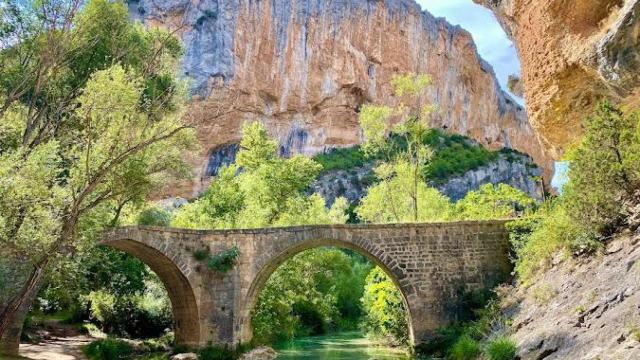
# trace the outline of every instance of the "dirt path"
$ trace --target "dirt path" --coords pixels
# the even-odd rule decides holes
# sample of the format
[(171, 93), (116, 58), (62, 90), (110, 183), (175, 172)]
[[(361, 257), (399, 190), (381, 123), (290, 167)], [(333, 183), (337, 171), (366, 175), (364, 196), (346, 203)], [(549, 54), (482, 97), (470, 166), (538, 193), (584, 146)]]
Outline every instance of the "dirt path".
[(28, 329), (28, 335), (35, 341), (31, 342), (20, 343), (20, 359), (43, 360), (87, 360), (82, 351), (82, 347), (96, 339), (89, 335), (80, 333), (78, 326), (64, 324), (57, 320), (46, 319), (48, 320), (34, 319), (32, 328)]
[(20, 354), (23, 358), (35, 360), (85, 360), (86, 358), (82, 352), (82, 346), (86, 345), (94, 339), (86, 335), (76, 335), (78, 336), (64, 337), (55, 337), (55, 336), (44, 339), (37, 344), (20, 344)]

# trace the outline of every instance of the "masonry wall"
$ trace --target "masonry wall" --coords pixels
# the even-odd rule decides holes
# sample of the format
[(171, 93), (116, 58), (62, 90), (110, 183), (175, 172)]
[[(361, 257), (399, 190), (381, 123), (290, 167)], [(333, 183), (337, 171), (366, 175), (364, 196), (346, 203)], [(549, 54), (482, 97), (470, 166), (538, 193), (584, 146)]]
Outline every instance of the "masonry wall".
[[(313, 226), (248, 230), (206, 231), (136, 227), (119, 229), (105, 235), (105, 244), (124, 250), (140, 258), (156, 271), (165, 284), (172, 300), (177, 327), (176, 336), (180, 343), (203, 346), (213, 343), (233, 344), (250, 341), (251, 337), (250, 315), (259, 294), (267, 279), (280, 264), (299, 252), (321, 246), (336, 246), (356, 250), (371, 259), (389, 273), (404, 295), (410, 318), (410, 332), (417, 343), (424, 341), (436, 328), (454, 320), (459, 309), (454, 305), (461, 291), (493, 286), (508, 275), (511, 269), (508, 257), (508, 238), (504, 221), (462, 222), (427, 224)], [(242, 253), (233, 270), (223, 275), (217, 274), (192, 257), (197, 249), (206, 249), (214, 254), (237, 245)]]

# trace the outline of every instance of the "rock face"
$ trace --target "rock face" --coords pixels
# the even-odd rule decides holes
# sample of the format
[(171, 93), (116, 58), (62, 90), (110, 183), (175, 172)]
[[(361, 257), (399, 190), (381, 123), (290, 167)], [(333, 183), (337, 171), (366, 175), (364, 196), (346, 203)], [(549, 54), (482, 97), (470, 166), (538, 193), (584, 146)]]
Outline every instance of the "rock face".
[(216, 147), (239, 141), (241, 124), (246, 121), (259, 120), (280, 140), (282, 154), (300, 153), (310, 155), (335, 147), (347, 147), (362, 141), (357, 119), (360, 106), (370, 102), (394, 105), (401, 100), (394, 96), (389, 82), (393, 75), (408, 72), (431, 74), (434, 83), (426, 94), (411, 104), (417, 106), (433, 103), (440, 109), (431, 125), (471, 137), (492, 148), (511, 147), (529, 154), (539, 163), (546, 163), (546, 158), (528, 121), (526, 112), (500, 89), (491, 66), (480, 58), (469, 33), (425, 12), (412, 0), (354, 0), (332, 1), (308, 0), (204, 0), (197, 2), (186, 0), (142, 0), (129, 2), (131, 14), (149, 25), (173, 29), (182, 37), (186, 49), (183, 65), (184, 74), (191, 79), (194, 96), (191, 115), (197, 122), (199, 136), (205, 150), (193, 160), (199, 169), (193, 190), (197, 193), (206, 180), (209, 154)]
[[(504, 183), (522, 191), (535, 199), (542, 200), (543, 194), (542, 184), (536, 178), (541, 176), (541, 170), (533, 163), (531, 159), (522, 155), (512, 154), (508, 156), (502, 155), (495, 161), (459, 176), (451, 178), (441, 184), (432, 184), (443, 194), (454, 202), (463, 198), (468, 192), (479, 189), (484, 184), (495, 184)], [(319, 177), (311, 186), (311, 192), (320, 194), (326, 201), (327, 205), (331, 205), (337, 197), (343, 196), (352, 204), (357, 204), (366, 194), (367, 189), (376, 182), (372, 163), (362, 167), (346, 170), (329, 171)]]
[(469, 171), (462, 176), (449, 179), (446, 183), (438, 186), (439, 190), (453, 201), (460, 200), (470, 191), (479, 189), (483, 184), (498, 184), (503, 183), (511, 186), (524, 192), (533, 198), (543, 200), (543, 191), (541, 182), (537, 180), (542, 174), (540, 169), (527, 157), (519, 155), (511, 155), (510, 158), (502, 156), (497, 160), (487, 165), (474, 170)]
[(473, 0), (493, 10), (506, 31), (516, 43), (522, 66), (522, 72), (530, 121), (552, 157), (559, 158), (564, 148), (581, 134), (581, 120), (601, 98), (608, 98), (634, 107), (640, 105), (640, 0)]
[(602, 256), (579, 260), (571, 260), (557, 264), (551, 270), (536, 278), (535, 284), (528, 288), (521, 288), (517, 291), (513, 317), (513, 338), (518, 346), (520, 359), (620, 359), (631, 360), (640, 358), (640, 236), (627, 233), (619, 236), (608, 244)]

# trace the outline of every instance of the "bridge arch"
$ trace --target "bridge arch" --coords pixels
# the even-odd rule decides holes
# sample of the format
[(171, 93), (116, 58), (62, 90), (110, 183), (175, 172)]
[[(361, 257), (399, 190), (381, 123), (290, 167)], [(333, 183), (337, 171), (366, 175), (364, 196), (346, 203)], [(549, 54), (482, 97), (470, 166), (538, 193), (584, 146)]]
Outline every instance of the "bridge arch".
[[(235, 345), (251, 341), (251, 312), (256, 304), (258, 295), (275, 269), (290, 257), (307, 249), (329, 246), (351, 249), (365, 256), (384, 270), (400, 290), (407, 309), (410, 335), (415, 345), (428, 341), (434, 330), (455, 320), (457, 310), (449, 306), (457, 301), (460, 290), (473, 290), (492, 287), (512, 271), (508, 256), (509, 240), (505, 223), (509, 220), (418, 224), (352, 225), (325, 225), (278, 228), (234, 230), (194, 230), (136, 226), (111, 230), (103, 234), (103, 244), (125, 251), (139, 258), (158, 274), (168, 291), (173, 307), (177, 343), (196, 347), (210, 344)], [(235, 246), (239, 248), (240, 254), (235, 267), (227, 273), (216, 273), (194, 257), (196, 250), (205, 250), (215, 254)]]
[(406, 311), (406, 315), (410, 345), (414, 343), (414, 330), (412, 312), (413, 306), (408, 300), (407, 296), (411, 293), (411, 289), (407, 286), (403, 286), (404, 273), (392, 270), (397, 268), (397, 263), (389, 257), (375, 255), (379, 252), (374, 248), (365, 243), (361, 245), (355, 243), (334, 238), (312, 238), (294, 244), (282, 250), (263, 264), (254, 279), (242, 304), (242, 313), (240, 322), (241, 326), (241, 338), (243, 342), (247, 342), (251, 340), (253, 335), (252, 333), (251, 314), (257, 304), (258, 298), (266, 283), (271, 276), (282, 264), (296, 255), (305, 251), (323, 247), (332, 247), (352, 250), (364, 256), (370, 261), (381, 268), (389, 277), (401, 294)]
[(198, 306), (192, 285), (176, 260), (168, 257), (166, 249), (160, 250), (137, 239), (122, 238), (109, 241), (105, 245), (115, 249), (123, 251), (137, 258), (150, 267), (159, 277), (168, 293), (172, 308), (175, 339), (175, 344), (191, 347), (199, 347), (201, 338)]

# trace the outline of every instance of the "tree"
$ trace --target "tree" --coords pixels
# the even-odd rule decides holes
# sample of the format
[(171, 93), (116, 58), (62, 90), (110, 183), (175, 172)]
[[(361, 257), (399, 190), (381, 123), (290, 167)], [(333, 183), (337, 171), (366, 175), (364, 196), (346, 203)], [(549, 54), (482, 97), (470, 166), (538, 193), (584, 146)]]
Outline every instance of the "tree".
[(290, 340), (297, 336), (316, 335), (350, 324), (343, 324), (349, 321), (356, 323), (360, 314), (360, 307), (353, 309), (353, 305), (358, 303), (363, 290), (364, 280), (370, 268), (370, 264), (359, 260), (357, 256), (349, 255), (340, 249), (330, 248), (319, 248), (306, 251), (296, 255), (282, 264), (269, 278), (259, 296), (258, 301), (252, 315), (252, 325), (254, 332), (254, 339), (259, 343), (274, 343), (278, 341)]
[(191, 146), (193, 136), (180, 111), (182, 88), (174, 79), (180, 51), (178, 40), (170, 34), (159, 30), (147, 31), (138, 24), (129, 23), (125, 4), (94, 0), (81, 7), (76, 1), (42, 1), (26, 5), (21, 2), (10, 3), (0, 15), (7, 20), (0, 39), (0, 101), (0, 242), (12, 258), (30, 268), (24, 284), (11, 284), (16, 290), (0, 308), (0, 353), (16, 354), (23, 319), (42, 284), (46, 270), (58, 261), (91, 247), (98, 232), (111, 224), (121, 204), (141, 199), (157, 185), (160, 178), (170, 175), (183, 176), (187, 168), (181, 158), (181, 150)]
[[(368, 156), (381, 159), (375, 171), (381, 182), (368, 190), (367, 196), (362, 200), (362, 205), (356, 211), (362, 220), (377, 222), (414, 222), (447, 219), (450, 212), (448, 199), (426, 185), (424, 174), (434, 153), (425, 141), (430, 132), (428, 123), (434, 107), (427, 106), (418, 111), (401, 102), (394, 108), (372, 105), (363, 106), (359, 119), (365, 138), (363, 149)], [(392, 80), (396, 96), (401, 99), (405, 97), (417, 98), (431, 82), (427, 75), (417, 75), (407, 74), (395, 76)], [(401, 117), (396, 126), (392, 124), (395, 117)], [(392, 141), (388, 140), (391, 135)]]
[(274, 226), (341, 223), (346, 222), (347, 201), (339, 198), (330, 209), (326, 209), (324, 199), (318, 195), (309, 196), (304, 193), (319, 173), (321, 168), (315, 161), (299, 155), (286, 159), (277, 156), (277, 143), (268, 136), (265, 128), (256, 122), (243, 125), (243, 136), (236, 162), (221, 170), (203, 196), (194, 202), (179, 209), (171, 224), (176, 227), (221, 229), (226, 228), (256, 228)]
[[(415, 167), (405, 162), (398, 161), (394, 163), (381, 165), (376, 168), (376, 175), (382, 180), (367, 190), (367, 195), (361, 200), (361, 204), (356, 210), (358, 217), (364, 221), (375, 223), (394, 223), (440, 221), (448, 220), (453, 215), (452, 206), (448, 198), (435, 189), (430, 187), (423, 181), (419, 181), (417, 186), (414, 182), (416, 178)], [(416, 217), (416, 206), (419, 210)]]
[(637, 192), (640, 187), (640, 114), (633, 112), (625, 113), (606, 100), (598, 105), (591, 116), (586, 119), (584, 135), (580, 142), (567, 156), (570, 162), (569, 181), (563, 190), (567, 210), (576, 224), (594, 237), (612, 230), (624, 220), (627, 205), (637, 203)]
[(370, 334), (374, 336), (385, 338), (390, 341), (399, 344), (407, 344), (409, 340), (407, 317), (407, 312), (402, 295), (395, 284), (384, 272), (380, 267), (376, 267), (367, 275), (364, 293), (362, 298), (363, 306), (365, 310), (365, 318), (363, 322), (364, 329)]
[(469, 191), (466, 196), (455, 204), (455, 209), (456, 217), (463, 220), (483, 220), (513, 218), (517, 216), (519, 212), (523, 212), (527, 210), (533, 210), (536, 205), (536, 201), (523, 192), (508, 185), (504, 184), (484, 184), (476, 191)]

